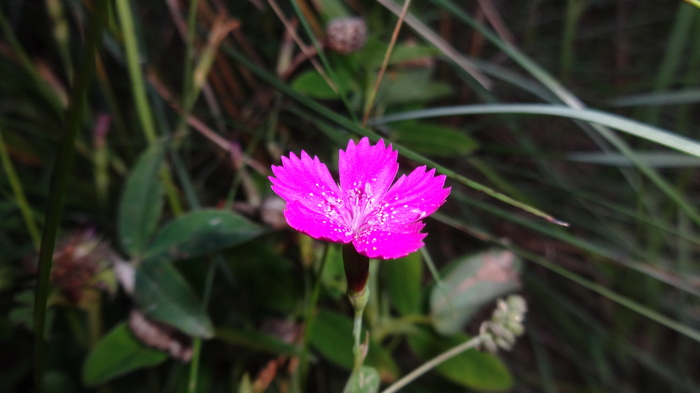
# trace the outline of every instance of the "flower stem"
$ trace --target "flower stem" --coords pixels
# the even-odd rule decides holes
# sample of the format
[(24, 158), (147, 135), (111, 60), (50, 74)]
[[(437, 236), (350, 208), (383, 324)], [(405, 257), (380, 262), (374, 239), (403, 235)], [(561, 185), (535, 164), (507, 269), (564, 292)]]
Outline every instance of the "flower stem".
[(367, 284), (369, 273), (369, 258), (358, 253), (352, 244), (345, 244), (343, 247), (343, 260), (347, 283), (347, 292), (348, 298), (355, 311), (353, 331), (354, 343), (353, 351), (354, 359), (353, 373), (360, 371), (366, 352), (360, 343), (361, 339), (363, 314), (368, 302), (370, 290)]
[[(354, 355), (353, 372), (358, 372), (362, 366), (364, 359), (365, 353), (362, 348), (360, 343), (361, 339), (362, 327), (362, 321), (364, 309), (367, 302), (354, 302), (351, 298), (351, 302), (355, 306), (355, 310), (353, 332), (354, 342), (353, 353)], [(364, 297), (369, 298), (369, 290), (366, 289)], [(355, 304), (359, 304), (357, 303), (362, 303), (362, 307), (356, 307)]]

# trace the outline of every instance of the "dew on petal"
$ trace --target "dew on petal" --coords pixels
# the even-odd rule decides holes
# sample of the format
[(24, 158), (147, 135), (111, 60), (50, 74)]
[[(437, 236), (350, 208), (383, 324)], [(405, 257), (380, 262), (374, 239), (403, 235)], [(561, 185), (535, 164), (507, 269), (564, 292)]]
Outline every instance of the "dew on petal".
[[(398, 167), (396, 151), (382, 141), (373, 145), (364, 137), (360, 143), (349, 142), (345, 151), (341, 150), (339, 159), (340, 181), (334, 180), (324, 164), (316, 157), (312, 158), (303, 150), (299, 157), (293, 153), (281, 159), (283, 165), (271, 167), (275, 176), (270, 178), (273, 184), (272, 189), (288, 203), (297, 203), (292, 215), (286, 214), (288, 222), (295, 228), (318, 238), (331, 239), (342, 242), (352, 241), (358, 251), (369, 257), (386, 259), (401, 257), (420, 248), (426, 234), (420, 232), (424, 225), (421, 220), (434, 212), (444, 201), (451, 189), (444, 187), (445, 175), (435, 176), (435, 170), (427, 171), (425, 166), (417, 168), (411, 173), (395, 178)], [(290, 217), (294, 220), (295, 225), (291, 224)]]

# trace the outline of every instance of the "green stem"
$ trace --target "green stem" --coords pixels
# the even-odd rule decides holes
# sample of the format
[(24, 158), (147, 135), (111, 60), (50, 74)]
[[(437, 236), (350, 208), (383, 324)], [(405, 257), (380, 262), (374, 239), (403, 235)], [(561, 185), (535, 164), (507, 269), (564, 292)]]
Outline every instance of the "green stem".
[(311, 292), (311, 295), (306, 306), (303, 319), (306, 323), (301, 344), (301, 353), (299, 366), (296, 373), (292, 377), (293, 392), (301, 392), (305, 391), (301, 387), (301, 381), (304, 380), (308, 372), (309, 350), (309, 336), (315, 320), (314, 313), (320, 294), (322, 283), (322, 277), (329, 255), (329, 244), (325, 244), (323, 253), (320, 260), (320, 265), (314, 275), (314, 286)]
[(343, 244), (343, 261), (347, 284), (347, 296), (355, 311), (353, 332), (354, 342), (353, 350), (354, 358), (353, 373), (359, 372), (364, 360), (364, 352), (360, 343), (361, 339), (363, 314), (368, 302), (370, 293), (370, 289), (367, 285), (369, 274), (369, 258), (358, 253), (352, 244)]
[(50, 274), (55, 242), (68, 181), (68, 176), (74, 154), (74, 139), (83, 119), (83, 112), (88, 90), (92, 81), (95, 69), (95, 57), (100, 47), (103, 27), (106, 23), (108, 6), (111, 2), (99, 1), (93, 5), (93, 12), (89, 29), (87, 33), (87, 41), (80, 62), (79, 71), (76, 76), (67, 111), (65, 125), (62, 135), (50, 186), (51, 194), (46, 211), (44, 230), (42, 236), (38, 262), (38, 276), (36, 288), (34, 308), (34, 392), (39, 393), (43, 392), (43, 380), (44, 358), (43, 343)]
[(182, 117), (186, 121), (187, 116), (196, 97), (194, 92), (193, 77), (194, 49), (194, 44), (196, 29), (197, 0), (190, 0), (190, 5), (188, 15), (188, 25), (187, 36), (185, 37), (186, 43), (185, 65), (183, 79), (183, 107), (184, 109)]
[(24, 193), (22, 185), (19, 179), (9, 156), (9, 153), (3, 137), (3, 130), (0, 130), (0, 160), (15, 197), (16, 202), (22, 214), (25, 224), (35, 246), (38, 250), (40, 242), (40, 234), (34, 220), (32, 211)]
[[(154, 144), (157, 140), (157, 136), (154, 117), (148, 102), (143, 74), (140, 64), (140, 59), (135, 30), (133, 15), (129, 0), (121, 0), (116, 2), (118, 15), (122, 26), (122, 33), (126, 54), (127, 66), (130, 74), (133, 96), (138, 116), (146, 138), (150, 145)], [(165, 185), (166, 194), (170, 206), (176, 216), (181, 215), (183, 211), (177, 191), (169, 171), (164, 168), (161, 172), (161, 176)]]
[(353, 352), (354, 356), (353, 373), (358, 372), (362, 366), (364, 359), (364, 354), (362, 350), (360, 342), (361, 338), (362, 328), (362, 320), (363, 316), (364, 308), (355, 309), (354, 324), (353, 329), (354, 343)]
[(193, 355), (191, 363), (190, 368), (188, 383), (188, 393), (194, 393), (197, 391), (198, 377), (198, 373), (200, 358), (202, 339), (200, 338), (195, 338), (193, 342)]
[(394, 393), (422, 375), (436, 367), (442, 363), (459, 354), (470, 349), (474, 348), (479, 345), (482, 339), (481, 334), (435, 357), (414, 370), (393, 384), (380, 393)]
[(125, 48), (127, 65), (131, 80), (131, 87), (136, 108), (140, 122), (147, 140), (151, 144), (157, 140), (154, 118), (148, 103), (143, 74), (140, 65), (140, 60), (131, 5), (130, 0), (121, 0), (116, 2), (117, 12), (122, 26), (121, 30)]
[(60, 97), (57, 93), (42, 77), (32, 61), (22, 47), (10, 24), (7, 20), (1, 8), (0, 9), (0, 28), (4, 38), (19, 62), (32, 79), (34, 87), (38, 90), (49, 105), (51, 109), (58, 119), (62, 118), (64, 106)]

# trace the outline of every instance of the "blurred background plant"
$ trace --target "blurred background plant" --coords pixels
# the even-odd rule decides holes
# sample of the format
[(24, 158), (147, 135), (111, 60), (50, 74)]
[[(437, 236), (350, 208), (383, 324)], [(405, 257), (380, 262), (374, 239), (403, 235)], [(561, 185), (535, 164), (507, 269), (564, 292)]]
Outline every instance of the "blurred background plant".
[[(453, 194), (428, 225), (427, 248), (402, 260), (372, 263), (372, 297), (365, 314), (369, 351), (366, 359), (385, 387), (436, 355), (468, 341), (490, 315), (496, 298), (517, 290), (528, 300), (525, 334), (509, 353), (464, 352), (402, 389), (407, 392), (514, 391), (523, 392), (700, 392), (700, 365), (699, 184), (700, 10), (685, 2), (651, 1), (535, 0), (523, 2), (434, 0), (409, 3), (326, 0), (146, 1), (9, 0), (0, 3), (0, 322), (0, 392), (24, 392), (32, 388), (33, 353), (43, 359), (41, 384), (45, 392), (266, 392), (335, 392), (343, 389), (352, 365), (352, 310), (345, 298), (340, 247), (318, 243), (285, 228), (280, 200), (273, 196), (267, 176), (282, 154), (303, 149), (331, 163), (350, 137), (383, 137), (399, 149), (402, 168), (426, 164), (447, 175)], [(34, 298), (47, 299), (47, 309), (33, 307)], [(32, 333), (38, 320), (44, 334)]]

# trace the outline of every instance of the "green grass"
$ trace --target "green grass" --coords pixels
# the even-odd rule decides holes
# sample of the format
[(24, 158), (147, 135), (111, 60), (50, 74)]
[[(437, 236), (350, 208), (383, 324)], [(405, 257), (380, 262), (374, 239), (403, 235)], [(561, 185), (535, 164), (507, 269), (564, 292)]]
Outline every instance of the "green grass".
[[(429, 266), (406, 284), (420, 289), (419, 314), (405, 314), (396, 286), (401, 270), (372, 267), (372, 296), (363, 323), (373, 341), (366, 363), (379, 371), (384, 388), (430, 359), (424, 356), (465, 336), (434, 333), (428, 299), (433, 291), (446, 291), (441, 280), (464, 255), (499, 247), (523, 259), (520, 291), (528, 301), (527, 330), (511, 352), (497, 354), (513, 380), (512, 392), (694, 392), (700, 384), (692, 366), (700, 362), (700, 329), (698, 271), (700, 121), (699, 117), (700, 9), (684, 3), (566, 1), (493, 2), (483, 11), (477, 2), (438, 0), (411, 3), (397, 37), (391, 38), (404, 2), (310, 1), (190, 2), (97, 2), (14, 0), (0, 4), (0, 91), (0, 311), (0, 347), (20, 360), (0, 355), (1, 391), (79, 392), (94, 389), (75, 367), (97, 348), (120, 349), (107, 333), (129, 319), (130, 309), (147, 293), (164, 293), (153, 307), (173, 307), (183, 321), (160, 320), (172, 327), (213, 325), (214, 339), (192, 333), (192, 360), (152, 358), (156, 364), (137, 368), (126, 360), (111, 370), (91, 363), (90, 374), (100, 376), (98, 391), (253, 392), (252, 385), (269, 383), (266, 392), (338, 392), (350, 377), (342, 333), (353, 312), (345, 296), (339, 248), (302, 237), (267, 220), (270, 168), (283, 154), (304, 150), (331, 164), (351, 137), (385, 138), (399, 151), (403, 170), (424, 164), (447, 176), (453, 194), (425, 228), (430, 233), (419, 259)], [(132, 266), (140, 277), (148, 273), (141, 259), (155, 239), (167, 242), (172, 220), (195, 222), (177, 249), (194, 257), (169, 256), (168, 280), (131, 291), (115, 277), (115, 266)], [(441, 367), (409, 384), (405, 392), (485, 390), (498, 373), (494, 357), (473, 365), (474, 352), (463, 352), (454, 361), (485, 377), (456, 381)], [(324, 48), (323, 25), (339, 15), (362, 16), (370, 28), (365, 48), (345, 56)], [(218, 236), (194, 219), (200, 209), (218, 209), (219, 219), (248, 232), (214, 246), (205, 241)], [(140, 251), (131, 256), (119, 222), (138, 223)], [(488, 303), (460, 332), (475, 336), (494, 304)], [(87, 238), (101, 242), (89, 263), (72, 253)], [(162, 146), (164, 155), (147, 164), (154, 175), (135, 164), (150, 146)], [(145, 215), (124, 220), (119, 205), (139, 204)], [(60, 281), (60, 268), (89, 273), (89, 277)], [(138, 341), (120, 347), (147, 350)], [(421, 352), (415, 342), (420, 337), (428, 343)]]

